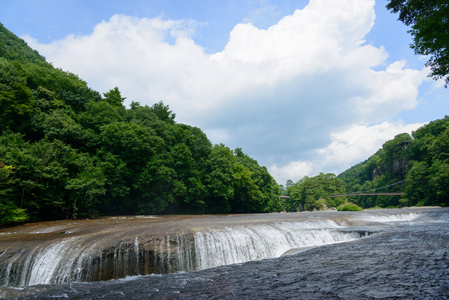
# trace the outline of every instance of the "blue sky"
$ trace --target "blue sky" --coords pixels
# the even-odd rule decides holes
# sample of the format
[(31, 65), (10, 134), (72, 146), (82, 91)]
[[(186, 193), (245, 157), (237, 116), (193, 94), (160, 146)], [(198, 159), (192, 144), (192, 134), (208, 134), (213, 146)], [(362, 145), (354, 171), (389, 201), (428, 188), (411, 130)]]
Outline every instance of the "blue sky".
[(323, 172), (339, 173), (351, 166), (366, 159), (380, 148), (384, 142), (399, 133), (413, 131), (424, 123), (446, 116), (449, 107), (448, 92), (441, 83), (426, 78), (428, 72), (424, 67), (427, 58), (415, 56), (409, 45), (412, 40), (403, 24), (385, 8), (387, 1), (334, 0), (286, 1), (256, 0), (191, 0), (144, 0), (113, 1), (99, 0), (0, 0), (0, 22), (47, 58), (55, 66), (79, 75), (94, 89), (103, 93), (118, 85), (128, 103), (136, 101), (148, 106), (162, 99), (177, 115), (177, 121), (201, 128), (214, 143), (223, 143), (233, 149), (239, 147), (267, 168), (281, 185), (289, 178), (294, 181)]

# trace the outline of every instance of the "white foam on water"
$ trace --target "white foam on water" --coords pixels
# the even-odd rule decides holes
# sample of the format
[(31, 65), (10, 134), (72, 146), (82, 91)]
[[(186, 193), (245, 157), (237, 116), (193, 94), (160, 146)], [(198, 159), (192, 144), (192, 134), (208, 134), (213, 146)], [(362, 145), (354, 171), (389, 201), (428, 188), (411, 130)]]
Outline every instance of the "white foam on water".
[(221, 230), (206, 232), (196, 232), (195, 237), (196, 269), (204, 269), (224, 265), (277, 257), (293, 248), (309, 247), (354, 240), (361, 237), (358, 233), (350, 232), (341, 232), (330, 229), (302, 229), (291, 224), (285, 223), (271, 225), (243, 226), (222, 228)]
[[(146, 263), (152, 266), (151, 272), (161, 273), (174, 272), (185, 272), (209, 268), (222, 265), (240, 263), (255, 260), (278, 257), (292, 249), (304, 249), (327, 244), (351, 241), (363, 237), (358, 232), (338, 231), (339, 228), (346, 227), (346, 223), (356, 221), (389, 223), (394, 222), (410, 222), (419, 217), (420, 213), (389, 214), (380, 212), (367, 213), (350, 216), (344, 215), (335, 219), (321, 219), (293, 222), (289, 221), (259, 225), (232, 226), (202, 231), (189, 235), (170, 234), (162, 236), (153, 243), (150, 250), (145, 248), (146, 238), (137, 235), (125, 241), (118, 241), (115, 245), (103, 240), (87, 243), (83, 236), (71, 237), (66, 236), (61, 240), (49, 245), (39, 245), (27, 252), (21, 252), (5, 260), (3, 275), (7, 277), (2, 283), (24, 286), (70, 282), (88, 280), (89, 272), (99, 270), (99, 280), (111, 279), (103, 276), (102, 269), (112, 269), (113, 278), (139, 275), (146, 268), (140, 264)], [(9, 255), (4, 252), (0, 254), (2, 260)], [(110, 260), (105, 259), (105, 253), (110, 253)], [(149, 250), (151, 255), (147, 256)]]
[(372, 214), (360, 215), (355, 218), (355, 220), (374, 222), (384, 223), (397, 222), (409, 222), (413, 221), (418, 218), (420, 214), (418, 213), (406, 213), (404, 214), (383, 214), (385, 215)]
[[(51, 283), (53, 278), (57, 276), (56, 272), (61, 262), (61, 260), (65, 258), (65, 253), (71, 246), (70, 242), (71, 238), (63, 241), (42, 249), (35, 255), (34, 259), (30, 259), (31, 263), (29, 276), (24, 276), (24, 278), (28, 278), (26, 286), (27, 285), (48, 284)], [(34, 253), (31, 254), (34, 256)]]
[(281, 227), (286, 230), (310, 229), (322, 229), (337, 228), (341, 228), (346, 227), (346, 224), (342, 225), (333, 220), (321, 220), (319, 221), (312, 221), (290, 222), (281, 222), (276, 224), (275, 226), (280, 227)]

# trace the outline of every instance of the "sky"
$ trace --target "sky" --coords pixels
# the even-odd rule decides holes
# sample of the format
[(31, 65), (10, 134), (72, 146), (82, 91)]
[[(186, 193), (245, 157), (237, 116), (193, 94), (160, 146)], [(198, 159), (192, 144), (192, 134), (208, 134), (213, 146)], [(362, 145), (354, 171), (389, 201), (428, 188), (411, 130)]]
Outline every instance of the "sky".
[(277, 0), (0, 0), (0, 21), (5, 27), (24, 40), (56, 67), (78, 75), (93, 89), (103, 93), (118, 86), (128, 107), (132, 100), (150, 106), (162, 100), (176, 115), (176, 122), (199, 127), (214, 144), (224, 144), (232, 149), (239, 148), (266, 167), (280, 185), (291, 179), (294, 183), (306, 176), (315, 176), (321, 172), (338, 174), (373, 155), (386, 141), (403, 132), (410, 133), (426, 123), (444, 117), (449, 111), (448, 91), (442, 82), (428, 79), (427, 58), (416, 55), (409, 46), (412, 41), (407, 28), (386, 8), (387, 0)]

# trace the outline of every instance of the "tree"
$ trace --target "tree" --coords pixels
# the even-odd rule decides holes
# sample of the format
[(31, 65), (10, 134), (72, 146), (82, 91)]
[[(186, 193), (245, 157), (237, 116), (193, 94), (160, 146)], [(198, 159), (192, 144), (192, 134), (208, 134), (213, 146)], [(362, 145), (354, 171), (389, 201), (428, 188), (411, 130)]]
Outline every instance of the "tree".
[(147, 162), (142, 171), (138, 173), (136, 183), (133, 184), (133, 190), (131, 190), (132, 197), (136, 200), (138, 210), (137, 214), (151, 214), (163, 212), (168, 206), (174, 202), (174, 190), (179, 193), (179, 191), (182, 187), (177, 186), (175, 181), (176, 173), (171, 167), (172, 161), (171, 157), (164, 152), (153, 157)]
[(437, 159), (433, 163), (429, 170), (429, 185), (431, 192), (429, 196), (433, 198), (427, 203), (429, 204), (444, 205), (448, 203), (449, 195), (449, 161), (441, 161)]
[(73, 218), (77, 217), (77, 212), (81, 207), (81, 212), (85, 212), (89, 218), (98, 214), (99, 195), (104, 195), (106, 191), (104, 187), (106, 179), (101, 168), (95, 165), (93, 160), (86, 154), (83, 155), (78, 155), (76, 164), (79, 170), (74, 178), (69, 178), (65, 187), (66, 190), (72, 191), (71, 196), (70, 203), (72, 203), (73, 209)]
[(405, 187), (405, 191), (407, 194), (407, 198), (411, 200), (411, 204), (418, 204), (423, 205), (426, 201), (429, 193), (428, 172), (425, 162), (417, 162), (414, 161), (410, 162), (411, 166), (409, 171), (407, 175), (407, 179)]
[(176, 116), (176, 114), (171, 111), (168, 105), (166, 105), (161, 101), (159, 102), (154, 104), (151, 108), (155, 114), (159, 117), (159, 119), (165, 122), (172, 124), (174, 124), (175, 121), (174, 120)]
[(34, 100), (33, 100), (30, 89), (26, 85), (26, 80), (19, 75), (19, 72), (14, 65), (1, 58), (0, 59), (0, 134), (4, 131), (8, 129), (15, 131), (19, 131), (29, 124), (27, 124), (33, 111)]
[(100, 101), (98, 102), (89, 102), (86, 106), (85, 111), (81, 114), (78, 115), (80, 123), (83, 127), (91, 129), (98, 133), (101, 131), (101, 127), (108, 124), (119, 121), (122, 121), (121, 110), (119, 107), (112, 105), (106, 101)]
[[(269, 173), (266, 167), (260, 166), (257, 161), (253, 159), (243, 152), (241, 148), (236, 148), (234, 152), (238, 163), (242, 164), (251, 174), (246, 183), (247, 193), (248, 195), (252, 194), (253, 196), (250, 203), (248, 203), (247, 210), (246, 212), (257, 212), (264, 211), (262, 212), (282, 211), (282, 205), (280, 199), (280, 190), (278, 185), (274, 179)], [(252, 192), (249, 188), (252, 180), (257, 191)], [(240, 177), (244, 179), (244, 176)]]
[(436, 80), (445, 78), (445, 88), (449, 83), (449, 19), (449, 0), (391, 0), (386, 7), (394, 13), (399, 13), (399, 20), (412, 28), (409, 32), (412, 36), (414, 40), (410, 46), (414, 50), (416, 54), (425, 55), (430, 57), (426, 65), (431, 68), (431, 72), (429, 76)]
[(208, 167), (206, 170), (206, 176), (205, 181), (209, 194), (206, 202), (209, 212), (216, 213), (225, 213), (230, 212), (232, 208), (229, 200), (234, 197), (234, 190), (232, 182), (233, 178), (233, 168), (235, 161), (235, 159), (230, 149), (222, 144), (213, 146), (208, 162)]
[(105, 96), (105, 100), (110, 104), (114, 106), (120, 106), (124, 105), (122, 104), (126, 98), (127, 97), (122, 97), (118, 87), (114, 87), (116, 88), (112, 89), (108, 92), (103, 94)]
[(332, 173), (320, 173), (319, 175), (312, 177), (305, 177), (293, 185), (287, 186), (287, 191), (290, 198), (286, 203), (287, 205), (286, 210), (291, 211), (296, 211), (297, 209), (302, 207), (307, 210), (311, 210), (316, 209), (321, 210), (326, 208), (338, 206), (346, 202), (344, 198), (340, 197), (332, 198), (329, 196), (332, 194), (345, 194), (345, 186), (344, 181), (338, 178)]
[(5, 165), (0, 160), (0, 224), (6, 224), (18, 222), (23, 222), (28, 220), (30, 216), (26, 213), (26, 209), (21, 208), (17, 206), (14, 202), (13, 193), (13, 188), (16, 184), (16, 180), (13, 176), (15, 167), (11, 166)]

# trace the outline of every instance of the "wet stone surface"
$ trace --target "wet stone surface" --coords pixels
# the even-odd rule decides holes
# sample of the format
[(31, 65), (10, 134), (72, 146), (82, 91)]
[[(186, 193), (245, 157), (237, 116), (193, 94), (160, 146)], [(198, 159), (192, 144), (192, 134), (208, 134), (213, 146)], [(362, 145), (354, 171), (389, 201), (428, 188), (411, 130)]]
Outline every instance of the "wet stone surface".
[(356, 241), (317, 247), (292, 255), (277, 258), (219, 267), (195, 272), (158, 275), (140, 276), (119, 280), (58, 285), (35, 286), (24, 288), (5, 288), (0, 297), (26, 299), (209, 299), (449, 299), (449, 224), (445, 222), (435, 222), (428, 224), (414, 224), (385, 227), (377, 233)]

